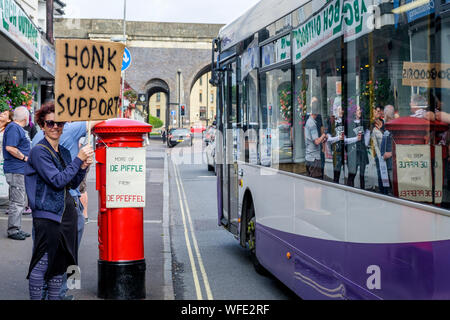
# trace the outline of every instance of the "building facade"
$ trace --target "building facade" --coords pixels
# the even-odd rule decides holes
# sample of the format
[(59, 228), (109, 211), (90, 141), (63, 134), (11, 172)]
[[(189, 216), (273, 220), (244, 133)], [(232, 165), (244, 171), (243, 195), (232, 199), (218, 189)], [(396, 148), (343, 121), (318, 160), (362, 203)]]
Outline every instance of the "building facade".
[(216, 87), (213, 87), (209, 82), (211, 76), (211, 72), (208, 72), (200, 77), (195, 83), (192, 88), (190, 98), (190, 122), (191, 126), (198, 125), (202, 125), (207, 126), (211, 124), (215, 117), (216, 113)]
[[(166, 121), (167, 99), (167, 95), (162, 92), (158, 92), (149, 97), (149, 113), (150, 115), (159, 119), (163, 122), (163, 127), (161, 128), (155, 129), (158, 131), (165, 127)], [(169, 121), (171, 120), (173, 119), (169, 119)]]
[(34, 98), (29, 110), (33, 113), (47, 99), (52, 98), (55, 69), (55, 52), (53, 44), (53, 16), (63, 14), (62, 8), (66, 5), (62, 2), (55, 0), (0, 0), (0, 49), (0, 85), (5, 86), (7, 82), (13, 82), (18, 85), (31, 85)]

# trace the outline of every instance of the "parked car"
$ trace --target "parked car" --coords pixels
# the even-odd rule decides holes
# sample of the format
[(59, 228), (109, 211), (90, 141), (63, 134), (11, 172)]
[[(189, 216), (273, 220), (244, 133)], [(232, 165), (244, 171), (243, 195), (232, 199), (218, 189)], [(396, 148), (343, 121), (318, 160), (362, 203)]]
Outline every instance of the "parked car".
[(210, 142), (205, 149), (206, 157), (207, 161), (207, 165), (208, 171), (214, 171), (216, 174), (215, 170), (216, 166), (215, 151), (216, 144), (215, 141)]
[(211, 126), (211, 127), (208, 128), (205, 134), (205, 136), (204, 140), (206, 144), (207, 147), (208, 145), (208, 144), (214, 141), (215, 137), (216, 128)]
[(191, 133), (203, 133), (206, 129), (206, 127), (202, 125), (193, 125), (195, 126), (191, 127)]
[(168, 147), (172, 147), (180, 143), (192, 146), (193, 142), (193, 137), (192, 135), (187, 128), (173, 128), (169, 130), (167, 140)]

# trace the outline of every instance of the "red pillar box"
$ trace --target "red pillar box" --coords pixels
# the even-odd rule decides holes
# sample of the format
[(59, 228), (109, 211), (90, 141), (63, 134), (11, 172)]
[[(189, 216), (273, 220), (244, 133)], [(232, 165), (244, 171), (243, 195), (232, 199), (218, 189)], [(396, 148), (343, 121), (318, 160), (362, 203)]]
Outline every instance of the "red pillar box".
[(98, 271), (98, 297), (106, 299), (145, 299), (145, 271), (146, 267), (144, 255), (143, 232), (143, 209), (145, 205), (145, 176), (146, 172), (145, 149), (143, 145), (143, 135), (151, 132), (152, 126), (148, 124), (130, 119), (119, 118), (105, 121), (95, 126), (93, 132), (96, 136), (96, 187), (99, 196), (98, 231), (99, 250)]
[(445, 158), (447, 158), (447, 146), (439, 144), (442, 133), (448, 130), (448, 124), (437, 121), (429, 121), (424, 119), (412, 117), (402, 117), (392, 120), (385, 124), (386, 129), (391, 132), (393, 141), (392, 145), (393, 159), (393, 191), (395, 196), (404, 199), (420, 202), (433, 203), (439, 205), (442, 203), (442, 194)]

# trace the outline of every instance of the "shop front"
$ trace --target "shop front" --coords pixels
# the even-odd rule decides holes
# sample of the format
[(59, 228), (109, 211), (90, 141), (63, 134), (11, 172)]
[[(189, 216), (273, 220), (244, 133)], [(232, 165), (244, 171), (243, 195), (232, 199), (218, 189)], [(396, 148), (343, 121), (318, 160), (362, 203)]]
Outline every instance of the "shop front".
[[(43, 34), (21, 7), (14, 0), (0, 0), (0, 90), (8, 101), (12, 108), (17, 107), (17, 103), (27, 106), (32, 114), (45, 100), (52, 98), (55, 68), (55, 54), (54, 47), (44, 39)], [(21, 89), (16, 96), (9, 97), (11, 90), (8, 89), (13, 86)], [(20, 96), (24, 92), (26, 97)]]

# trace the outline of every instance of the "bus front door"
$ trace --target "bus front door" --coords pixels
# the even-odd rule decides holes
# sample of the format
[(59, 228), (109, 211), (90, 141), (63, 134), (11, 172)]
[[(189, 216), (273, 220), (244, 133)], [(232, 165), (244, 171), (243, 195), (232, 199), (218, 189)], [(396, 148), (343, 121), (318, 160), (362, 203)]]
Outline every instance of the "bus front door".
[(238, 130), (237, 125), (237, 97), (238, 91), (236, 78), (236, 62), (232, 62), (227, 66), (222, 86), (223, 118), (223, 144), (224, 148), (223, 161), (222, 189), (223, 199), (223, 215), (221, 223), (233, 234), (238, 234), (238, 182), (237, 149)]

